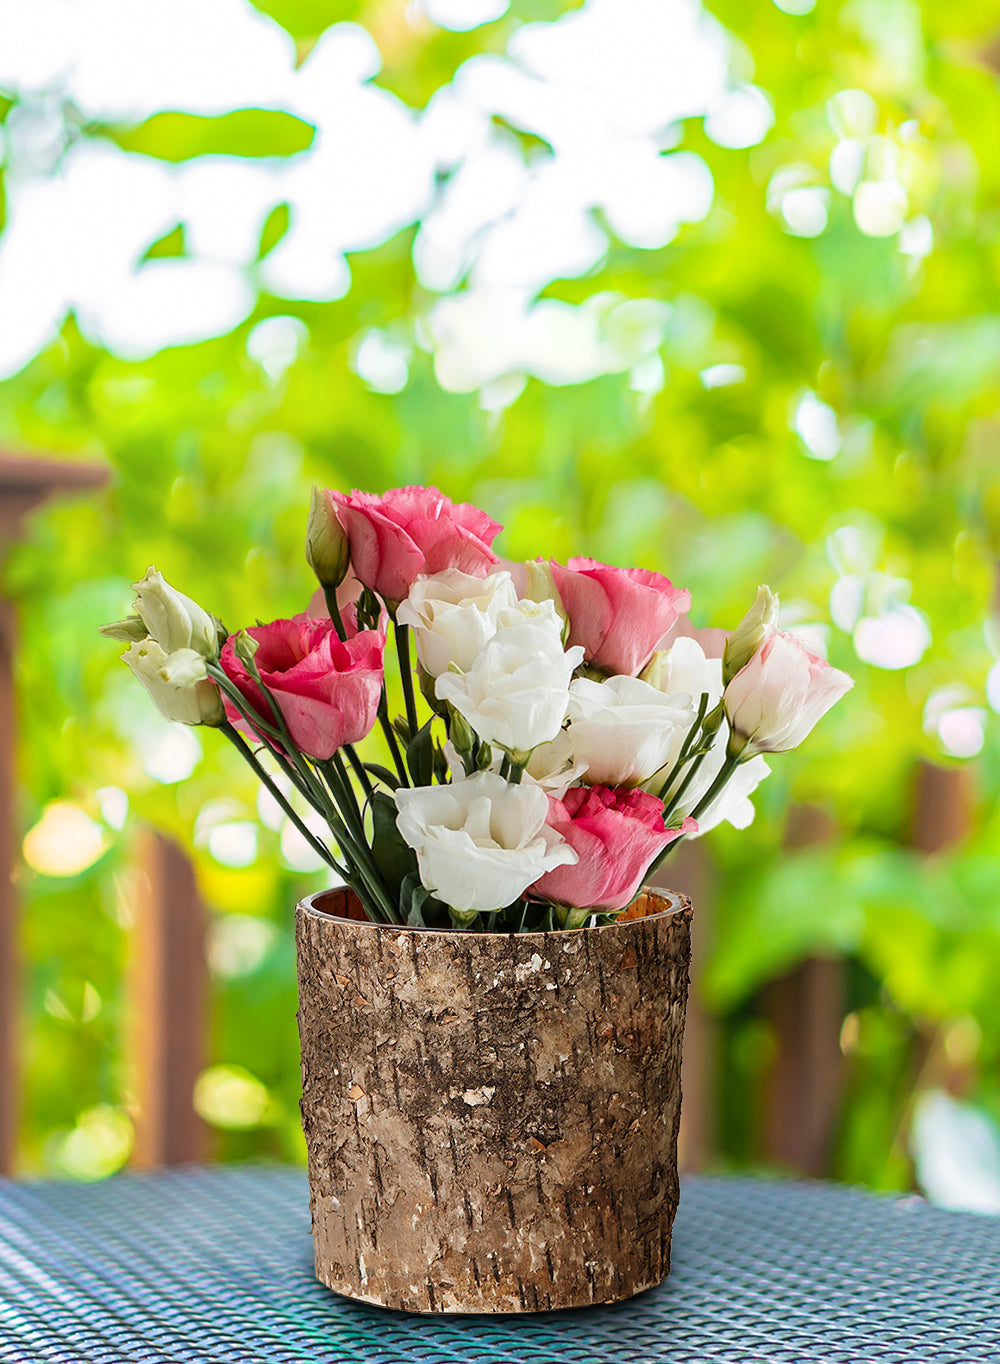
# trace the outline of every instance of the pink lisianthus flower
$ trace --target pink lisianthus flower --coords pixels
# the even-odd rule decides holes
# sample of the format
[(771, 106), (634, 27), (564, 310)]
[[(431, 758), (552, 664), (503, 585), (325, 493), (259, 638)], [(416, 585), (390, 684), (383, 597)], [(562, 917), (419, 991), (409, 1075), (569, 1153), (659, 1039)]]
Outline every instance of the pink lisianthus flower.
[(569, 620), (569, 645), (583, 645), (587, 663), (612, 675), (636, 676), (647, 664), (658, 644), (690, 605), (690, 593), (673, 585), (667, 577), (649, 570), (616, 568), (585, 557), (574, 557), (564, 567), (552, 560), (551, 569), (556, 587)]
[(634, 898), (651, 863), (663, 849), (682, 834), (697, 831), (697, 823), (689, 816), (680, 829), (666, 829), (663, 820), (664, 808), (662, 800), (640, 790), (597, 786), (571, 788), (561, 800), (550, 796), (548, 825), (577, 853), (578, 862), (550, 870), (529, 888), (528, 896), (561, 905), (609, 912), (625, 908)]
[[(375, 724), (383, 677), (384, 634), (374, 631), (362, 631), (341, 643), (331, 621), (301, 615), (289, 620), (280, 620), (245, 631), (259, 645), (253, 660), (261, 679), (277, 703), (294, 745), (308, 757), (327, 760), (344, 744), (357, 742), (368, 734)], [(275, 723), (273, 710), (235, 649), (232, 636), (221, 651), (220, 666), (260, 717), (271, 726)], [(229, 722), (257, 738), (251, 724), (240, 715), (229, 696), (223, 696)]]
[(835, 668), (796, 635), (772, 628), (744, 666), (732, 678), (724, 692), (723, 703), (730, 728), (729, 753), (747, 760), (756, 754), (783, 752), (797, 747), (820, 719), (853, 685), (852, 678)]
[(434, 487), (403, 487), (378, 496), (356, 491), (350, 494), (334, 491), (330, 493), (349, 541), (352, 569), (357, 578), (392, 606), (406, 598), (416, 577), (454, 568), (474, 576), (482, 576), (499, 561), (489, 546), (502, 527), (471, 504), (454, 504)]

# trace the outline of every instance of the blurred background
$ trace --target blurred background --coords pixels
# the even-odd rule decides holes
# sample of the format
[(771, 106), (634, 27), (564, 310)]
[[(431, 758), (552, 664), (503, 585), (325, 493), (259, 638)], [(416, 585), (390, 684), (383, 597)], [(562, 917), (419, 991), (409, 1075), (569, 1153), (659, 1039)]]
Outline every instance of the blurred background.
[(698, 927), (681, 1143), (687, 1168), (778, 1167), (924, 1193), (947, 1206), (1000, 1210), (1000, 634), (996, 585), (1000, 537), (1000, 27), (987, 0), (771, 0), (750, 6), (731, 0), (290, 0), (0, 0), (0, 524), (5, 532), (0, 628), (0, 1163), (21, 1172), (101, 1179), (122, 1167), (196, 1159), (301, 1159), (292, 925), (295, 898), (324, 884), (309, 850), (214, 735), (163, 723), (96, 626), (121, 615), (148, 563), (234, 627), (304, 609), (313, 587), (301, 552), (309, 489), (431, 482), (502, 520), (507, 557), (581, 554), (659, 569), (692, 590), (695, 625), (733, 627), (763, 580), (781, 593), (785, 623), (818, 638), (858, 685), (797, 753), (775, 760), (749, 831), (720, 830), (676, 859), (668, 879), (695, 895)]

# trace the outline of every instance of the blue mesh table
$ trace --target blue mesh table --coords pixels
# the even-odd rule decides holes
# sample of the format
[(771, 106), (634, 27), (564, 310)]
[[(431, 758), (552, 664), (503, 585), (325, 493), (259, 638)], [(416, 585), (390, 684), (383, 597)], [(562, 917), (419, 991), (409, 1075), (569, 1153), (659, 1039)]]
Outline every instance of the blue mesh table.
[(758, 1361), (945, 1364), (1000, 1360), (1000, 1219), (932, 1210), (913, 1198), (886, 1198), (832, 1186), (740, 1179), (691, 1179), (685, 1183), (675, 1232), (673, 1273), (666, 1283), (622, 1305), (514, 1318), (408, 1316), (361, 1305), (327, 1292), (312, 1277), (306, 1181), (299, 1171), (218, 1167), (119, 1177), (91, 1187), (57, 1182), (0, 1183), (0, 1359), (6, 1364), (202, 1364), (213, 1363), (419, 1364), (597, 1364), (616, 1360), (632, 1364), (754, 1364)]

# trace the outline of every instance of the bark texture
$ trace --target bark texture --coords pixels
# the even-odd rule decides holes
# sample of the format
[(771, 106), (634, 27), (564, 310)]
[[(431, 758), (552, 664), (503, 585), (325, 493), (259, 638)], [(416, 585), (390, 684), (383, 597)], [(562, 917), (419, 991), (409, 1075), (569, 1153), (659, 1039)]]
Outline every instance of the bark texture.
[(676, 1144), (680, 1107), (680, 1069), (690, 950), (690, 904), (681, 897), (640, 896), (626, 918), (605, 927), (532, 934), (487, 934), (389, 928), (368, 923), (349, 891), (314, 896), (298, 907), (297, 934), (303, 1081), (302, 1116), (308, 1147), (316, 1274), (329, 1288), (363, 1301), (415, 1312), (528, 1312), (623, 1300), (668, 1275), (671, 1228), (678, 1198)]

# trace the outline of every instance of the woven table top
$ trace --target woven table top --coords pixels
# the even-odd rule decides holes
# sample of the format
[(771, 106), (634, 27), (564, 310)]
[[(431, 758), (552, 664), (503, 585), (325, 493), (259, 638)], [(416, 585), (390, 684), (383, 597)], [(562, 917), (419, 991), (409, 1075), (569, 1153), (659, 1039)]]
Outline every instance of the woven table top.
[(222, 1362), (421, 1364), (599, 1364), (611, 1360), (631, 1364), (754, 1364), (758, 1361), (953, 1364), (1000, 1360), (1000, 1218), (935, 1211), (914, 1198), (885, 1198), (842, 1187), (734, 1178), (698, 1178), (685, 1181), (674, 1237), (674, 1271), (666, 1283), (620, 1305), (516, 1317), (426, 1317), (372, 1308), (332, 1294), (313, 1279), (306, 1177), (294, 1170), (229, 1167), (122, 1176), (93, 1186), (54, 1182), (0, 1182), (0, 1359), (6, 1364), (148, 1364)]

